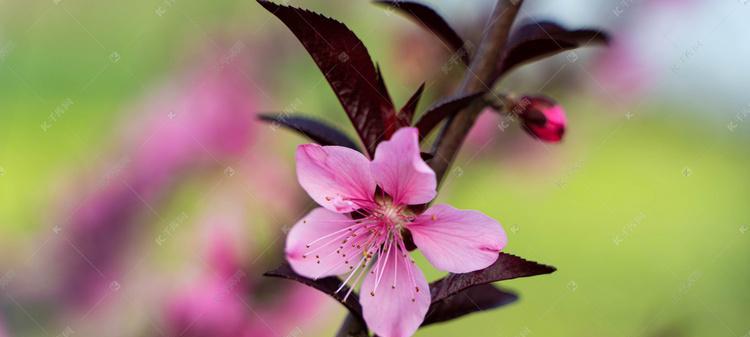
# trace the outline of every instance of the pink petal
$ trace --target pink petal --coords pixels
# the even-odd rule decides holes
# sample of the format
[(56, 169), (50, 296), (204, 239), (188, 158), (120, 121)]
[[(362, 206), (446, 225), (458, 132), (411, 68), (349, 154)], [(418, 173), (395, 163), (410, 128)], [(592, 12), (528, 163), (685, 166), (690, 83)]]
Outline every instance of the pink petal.
[(393, 198), (394, 203), (411, 205), (427, 203), (436, 196), (436, 179), (434, 171), (421, 159), (418, 138), (418, 132), (416, 128), (401, 128), (392, 136), (390, 140), (381, 142), (377, 147), (374, 159), (371, 164), (373, 175), (378, 185)]
[[(355, 224), (355, 221), (344, 215), (322, 208), (315, 208), (292, 227), (288, 234), (286, 242), (286, 257), (294, 271), (303, 276), (314, 279), (335, 275), (339, 275), (349, 270), (349, 265), (344, 263), (344, 259), (337, 253), (339, 249), (341, 240), (350, 233), (345, 229)], [(353, 252), (351, 256), (361, 255), (361, 251)]]
[(424, 255), (436, 268), (453, 273), (464, 273), (482, 269), (487, 267), (496, 261), (499, 251), (503, 249), (507, 242), (506, 234), (498, 222), (478, 211), (470, 210), (459, 210), (447, 205), (435, 205), (426, 211), (407, 227), (410, 231), (416, 245)]
[(322, 146), (315, 144), (307, 144), (298, 146), (296, 156), (298, 181), (306, 192), (320, 205), (330, 210), (341, 213), (351, 212), (370, 202), (374, 196), (376, 184), (371, 174), (368, 160), (363, 154), (348, 148), (337, 146)]
[(391, 337), (402, 337), (411, 336), (416, 331), (423, 321), (430, 304), (431, 298), (427, 282), (421, 271), (408, 257), (404, 258), (401, 253), (396, 254), (390, 254), (376, 289), (377, 273), (368, 273), (362, 285), (360, 299), (363, 310), (363, 315), (368, 327), (378, 336)]

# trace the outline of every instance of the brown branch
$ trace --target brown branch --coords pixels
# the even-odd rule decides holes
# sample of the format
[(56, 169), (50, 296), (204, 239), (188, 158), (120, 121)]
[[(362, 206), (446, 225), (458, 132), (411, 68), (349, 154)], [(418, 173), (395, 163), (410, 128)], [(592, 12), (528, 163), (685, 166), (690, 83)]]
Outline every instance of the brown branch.
[[(480, 91), (490, 92), (493, 86), (492, 75), (507, 40), (512, 25), (523, 0), (498, 0), (493, 13), (485, 29), (485, 33), (474, 58), (456, 94), (460, 95)], [(469, 131), (473, 125), (479, 113), (486, 105), (486, 101), (478, 100), (473, 104), (449, 118), (441, 130), (433, 145), (433, 152), (434, 156), (430, 163), (440, 183), (444, 177), (446, 172), (449, 168)]]
[(335, 337), (367, 337), (368, 333), (367, 328), (363, 325), (361, 321), (352, 315), (348, 314), (345, 319)]

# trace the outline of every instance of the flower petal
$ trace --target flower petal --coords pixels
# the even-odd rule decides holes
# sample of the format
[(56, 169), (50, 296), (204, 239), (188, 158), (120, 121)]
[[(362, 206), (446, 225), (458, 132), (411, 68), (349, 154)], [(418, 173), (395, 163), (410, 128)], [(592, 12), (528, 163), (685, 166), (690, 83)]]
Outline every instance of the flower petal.
[[(350, 234), (349, 228), (355, 224), (354, 220), (345, 215), (333, 212), (321, 207), (313, 210), (294, 225), (289, 232), (286, 241), (286, 258), (296, 273), (309, 278), (315, 279), (335, 275), (339, 275), (349, 270), (349, 266), (344, 263), (345, 259), (339, 252), (342, 240), (346, 239)], [(352, 256), (361, 255), (361, 249), (357, 252), (353, 252)]]
[(418, 132), (416, 128), (401, 128), (392, 136), (390, 140), (381, 142), (377, 147), (374, 159), (371, 164), (373, 177), (379, 186), (394, 199), (394, 203), (411, 205), (427, 203), (436, 197), (436, 179), (434, 171), (421, 159), (418, 138)]
[(503, 249), (507, 242), (507, 237), (501, 225), (493, 219), (478, 211), (456, 209), (448, 205), (435, 205), (416, 218), (414, 222), (407, 225), (415, 243), (425, 256), (436, 268), (453, 273), (464, 273), (486, 268), (497, 260), (499, 251)]
[(421, 271), (409, 258), (397, 253), (389, 256), (384, 267), (382, 276), (378, 282), (378, 273), (369, 272), (361, 287), (360, 302), (363, 308), (363, 315), (368, 327), (378, 336), (391, 337), (404, 337), (413, 335), (423, 321), (429, 307), (431, 299), (427, 282)]
[(337, 146), (322, 146), (315, 144), (306, 144), (298, 146), (296, 156), (298, 181), (306, 192), (320, 205), (330, 210), (341, 213), (351, 212), (370, 202), (374, 195), (376, 185), (369, 168), (369, 161), (363, 154), (348, 148)]

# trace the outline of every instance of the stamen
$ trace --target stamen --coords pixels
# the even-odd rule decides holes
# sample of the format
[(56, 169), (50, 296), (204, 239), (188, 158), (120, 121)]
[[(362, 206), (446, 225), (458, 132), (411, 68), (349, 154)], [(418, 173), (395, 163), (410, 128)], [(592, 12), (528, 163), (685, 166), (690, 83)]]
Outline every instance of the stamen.
[(346, 301), (353, 290), (355, 288), (354, 285), (358, 284), (363, 274), (364, 275), (366, 272), (366, 268), (367, 262), (364, 262), (366, 263), (362, 265), (362, 268), (358, 275), (355, 279), (350, 288), (345, 296), (344, 295), (343, 301)]
[(389, 256), (395, 240), (395, 238), (393, 238), (392, 234), (389, 234), (390, 239), (391, 240), (385, 239), (388, 240), (388, 248), (387, 248), (385, 257), (383, 261), (383, 265), (378, 273), (373, 291), (376, 291), (381, 280), (385, 269), (387, 265)]
[[(416, 291), (414, 295), (419, 292), (419, 288), (417, 285), (415, 277), (412, 270), (412, 266), (409, 265), (409, 261), (410, 262), (414, 263), (412, 259), (411, 261), (407, 258), (402, 259), (402, 260), (407, 271), (407, 275), (408, 275), (410, 280)], [(398, 243), (403, 251), (406, 252), (409, 250), (406, 250), (405, 245), (402, 240), (399, 239)], [(413, 298), (411, 302), (415, 302), (415, 298)]]
[[(324, 271), (323, 271), (317, 275), (314, 279), (317, 280), (321, 275), (326, 274), (333, 270), (342, 266), (343, 265), (348, 264), (348, 260), (342, 260), (332, 266)], [(329, 257), (334, 254), (334, 252), (332, 252), (327, 255), (323, 257), (325, 258)], [(348, 254), (357, 250), (349, 250), (351, 251), (347, 251)], [(316, 261), (319, 265), (320, 261), (320, 260)]]
[(342, 289), (344, 288), (344, 287), (355, 273), (357, 272), (365, 259), (365, 257), (363, 257), (357, 264), (357, 269), (353, 270), (349, 275), (342, 283), (340, 287), (334, 292), (337, 293)]
[[(323, 236), (307, 244), (306, 247), (309, 248), (314, 244), (321, 240), (325, 239), (342, 232), (347, 231), (355, 227), (361, 226), (361, 224), (357, 223), (355, 223), (355, 224), (339, 230), (333, 232)], [(351, 220), (346, 220), (347, 222)]]
[[(323, 244), (314, 248), (303, 255), (304, 256), (314, 253), (345, 237), (350, 235), (348, 228), (357, 227), (354, 230), (354, 234), (361, 229), (367, 230), (369, 225), (373, 223), (363, 223), (361, 224), (356, 224), (354, 225), (324, 236), (315, 240), (307, 245), (307, 248), (311, 248), (311, 246), (322, 239), (324, 239), (333, 235), (338, 234), (337, 236)], [(340, 249), (344, 248), (342, 246)]]
[[(397, 263), (394, 263), (394, 269), (393, 280), (392, 289), (394, 289), (396, 288), (397, 278)], [(394, 254), (394, 261), (396, 257)], [(394, 262), (396, 262), (395, 260)]]

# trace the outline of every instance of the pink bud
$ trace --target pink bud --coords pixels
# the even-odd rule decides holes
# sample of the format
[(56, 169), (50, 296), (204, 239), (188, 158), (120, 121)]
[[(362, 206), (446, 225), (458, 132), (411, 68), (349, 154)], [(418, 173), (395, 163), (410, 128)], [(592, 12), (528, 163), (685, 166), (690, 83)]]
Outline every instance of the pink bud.
[(554, 101), (549, 98), (541, 96), (524, 96), (513, 105), (511, 112), (520, 118), (525, 130), (534, 137), (546, 142), (560, 142), (565, 132), (567, 122), (564, 109)]

